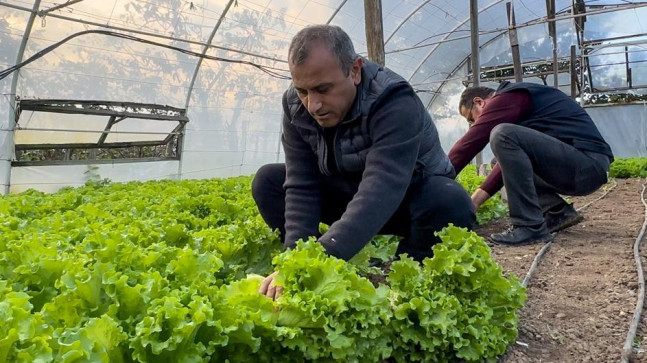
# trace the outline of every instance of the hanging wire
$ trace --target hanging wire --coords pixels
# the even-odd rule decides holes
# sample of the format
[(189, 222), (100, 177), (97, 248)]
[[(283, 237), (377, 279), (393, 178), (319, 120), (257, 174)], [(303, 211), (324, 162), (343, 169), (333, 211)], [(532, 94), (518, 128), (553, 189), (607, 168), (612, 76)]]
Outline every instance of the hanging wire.
[[(189, 55), (217, 61), (247, 65), (251, 66), (275, 78), (286, 80), (290, 80), (291, 76), (285, 75), (290, 71), (283, 69), (261, 65), (248, 61), (236, 60), (206, 55), (196, 52), (133, 36), (109, 31), (99, 30), (88, 30), (73, 34), (56, 43), (55, 43), (36, 53), (24, 61), (0, 72), (0, 81), (13, 72), (40, 58), (72, 39), (83, 35), (92, 34), (100, 34), (135, 41), (142, 43), (170, 49)], [(285, 74), (279, 73), (284, 72)]]
[(532, 14), (538, 18), (542, 18), (542, 16), (541, 16), (532, 10), (527, 6), (526, 5), (523, 0), (519, 0), (522, 6)]

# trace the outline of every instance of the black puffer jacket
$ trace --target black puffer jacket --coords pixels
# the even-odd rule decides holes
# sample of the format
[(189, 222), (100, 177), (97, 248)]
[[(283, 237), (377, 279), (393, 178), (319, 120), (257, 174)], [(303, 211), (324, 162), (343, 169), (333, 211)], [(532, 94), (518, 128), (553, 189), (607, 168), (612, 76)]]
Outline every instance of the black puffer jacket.
[(362, 80), (358, 87), (357, 97), (346, 118), (338, 124), (334, 137), (335, 172), (329, 170), (327, 162), (328, 152), (322, 129), (310, 115), (299, 99), (293, 86), (285, 92), (283, 98), (283, 143), (286, 160), (286, 232), (285, 241), (288, 246), (293, 246), (296, 240), (318, 234), (318, 225), (320, 221), (321, 200), (319, 183), (322, 175), (357, 183), (357, 191), (340, 220), (332, 224), (328, 232), (319, 239), (329, 253), (340, 258), (349, 259), (359, 251), (382, 228), (399, 206), (414, 175), (430, 174), (455, 177), (454, 169), (440, 144), (437, 131), (422, 103), (408, 83), (398, 75), (373, 63), (365, 61), (362, 70)]

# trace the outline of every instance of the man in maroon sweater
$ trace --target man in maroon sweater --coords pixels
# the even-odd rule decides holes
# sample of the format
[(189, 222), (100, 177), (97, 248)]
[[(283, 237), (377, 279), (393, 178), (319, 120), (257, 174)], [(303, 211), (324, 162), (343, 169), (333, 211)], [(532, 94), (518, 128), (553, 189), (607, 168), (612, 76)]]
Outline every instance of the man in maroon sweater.
[(552, 233), (580, 222), (583, 217), (559, 195), (588, 195), (607, 182), (609, 167), (614, 155), (585, 110), (563, 93), (555, 88), (536, 84), (503, 82), (497, 90), (485, 87), (475, 87), (466, 89), (461, 96), (458, 110), (470, 125), (468, 132), (454, 145), (448, 155), (458, 174), (489, 142), (498, 163), (482, 185), (471, 196), (476, 209), (505, 184), (507, 193), (512, 227), (504, 232), (491, 235), (490, 240), (496, 243), (516, 245), (550, 241), (553, 237)]

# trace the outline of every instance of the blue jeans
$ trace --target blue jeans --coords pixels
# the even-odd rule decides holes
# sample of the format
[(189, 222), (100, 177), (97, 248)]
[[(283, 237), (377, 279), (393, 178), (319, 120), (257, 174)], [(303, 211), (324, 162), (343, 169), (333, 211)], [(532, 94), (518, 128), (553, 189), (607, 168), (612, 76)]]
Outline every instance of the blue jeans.
[[(404, 237), (398, 247), (397, 254), (405, 253), (419, 261), (425, 257), (432, 256), (431, 246), (441, 241), (433, 234), (451, 223), (460, 227), (471, 228), (475, 221), (475, 213), (471, 199), (462, 186), (452, 179), (442, 176), (416, 175), (409, 187), (404, 199), (397, 210), (379, 233)], [(285, 164), (268, 164), (259, 169), (252, 184), (252, 193), (260, 213), (271, 229), (280, 229), (282, 241), (285, 234), (285, 191), (282, 186), (285, 181)], [(320, 193), (322, 193), (321, 222), (331, 224), (340, 219), (346, 208), (347, 204), (351, 201), (359, 186), (360, 178), (347, 178), (340, 176), (322, 177)]]
[(500, 165), (507, 194), (511, 221), (514, 226), (534, 226), (544, 222), (543, 214), (548, 210), (565, 203), (559, 194), (576, 196), (589, 195), (607, 182), (610, 160), (606, 155), (592, 152), (582, 151), (557, 139), (535, 130), (515, 124), (506, 123), (495, 126), (490, 135), (490, 144), (497, 161)]

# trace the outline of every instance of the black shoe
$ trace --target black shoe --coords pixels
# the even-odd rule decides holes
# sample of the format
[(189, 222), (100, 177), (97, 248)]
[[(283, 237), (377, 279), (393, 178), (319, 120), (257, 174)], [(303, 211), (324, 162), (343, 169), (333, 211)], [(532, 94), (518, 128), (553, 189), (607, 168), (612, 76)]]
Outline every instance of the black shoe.
[(557, 211), (547, 211), (544, 215), (545, 220), (547, 228), (550, 233), (556, 232), (574, 225), (579, 223), (583, 220), (583, 216), (578, 212), (574, 208), (572, 204), (566, 204), (564, 207)]
[(490, 241), (497, 244), (514, 245), (516, 246), (539, 243), (544, 243), (552, 241), (554, 237), (549, 233), (544, 222), (540, 227), (535, 228), (522, 226), (513, 226), (506, 231), (501, 233), (493, 234), (489, 237)]

